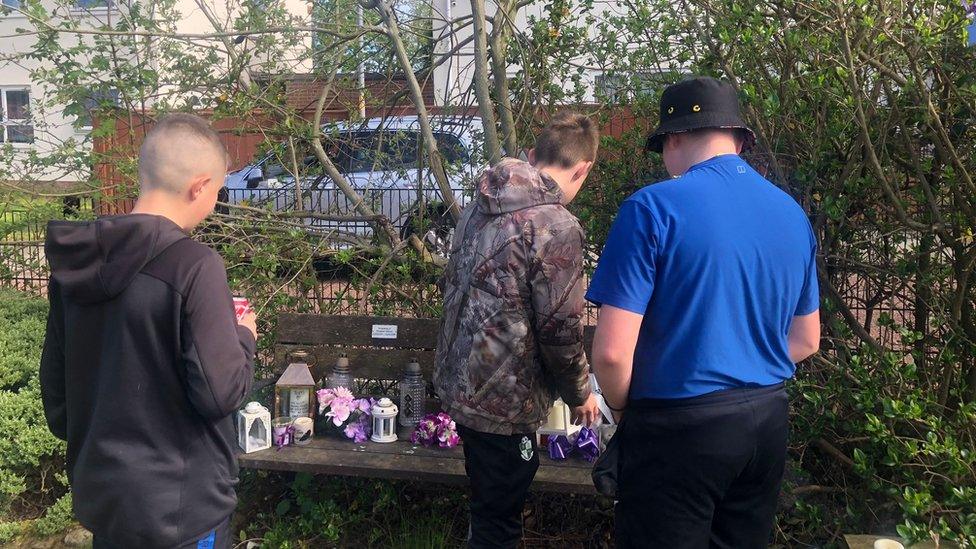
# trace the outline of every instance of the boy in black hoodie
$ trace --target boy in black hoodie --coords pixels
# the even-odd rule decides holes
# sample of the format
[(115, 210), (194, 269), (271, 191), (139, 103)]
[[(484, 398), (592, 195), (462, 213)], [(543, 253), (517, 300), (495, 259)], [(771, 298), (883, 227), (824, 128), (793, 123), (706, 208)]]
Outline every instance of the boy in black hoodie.
[(250, 391), (257, 334), (253, 312), (237, 322), (223, 262), (213, 250), (188, 238), (188, 233), (212, 212), (227, 169), (227, 154), (216, 133), (201, 118), (179, 113), (162, 118), (146, 137), (139, 155), (140, 195), (132, 214), (84, 222), (50, 222), (45, 250), (52, 272), (49, 287), (50, 310), (40, 372), (45, 415), (53, 435), (67, 441), (67, 472), (71, 483), (75, 516), (94, 534), (94, 548), (230, 547), (229, 518), (236, 505), (237, 470), (234, 413)]

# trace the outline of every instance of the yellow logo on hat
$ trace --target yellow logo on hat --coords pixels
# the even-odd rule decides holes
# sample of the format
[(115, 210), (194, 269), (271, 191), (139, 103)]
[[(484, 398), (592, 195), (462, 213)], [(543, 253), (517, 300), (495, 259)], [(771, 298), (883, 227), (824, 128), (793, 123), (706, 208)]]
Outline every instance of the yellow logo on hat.
[(697, 104), (693, 106), (693, 111), (695, 112), (699, 112), (701, 109), (700, 105), (697, 105)]
[(674, 111), (674, 107), (672, 106), (668, 108), (668, 114), (672, 114)]

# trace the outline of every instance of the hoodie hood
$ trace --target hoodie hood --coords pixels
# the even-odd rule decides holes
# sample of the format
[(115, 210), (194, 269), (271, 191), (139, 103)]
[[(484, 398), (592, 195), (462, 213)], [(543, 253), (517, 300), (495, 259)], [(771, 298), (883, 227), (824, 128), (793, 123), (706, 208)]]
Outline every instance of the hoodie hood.
[(484, 212), (492, 214), (501, 214), (541, 205), (562, 203), (563, 194), (557, 183), (548, 175), (538, 170), (528, 163), (519, 159), (506, 158), (485, 172), (478, 181), (478, 195), (476, 199)]
[(167, 218), (155, 215), (134, 214), (104, 218), (87, 222), (52, 221), (47, 226), (45, 253), (51, 268), (52, 278), (57, 281), (64, 295), (82, 304), (91, 304), (113, 299), (124, 291), (140, 271), (153, 259), (172, 244), (188, 236), (180, 227)]

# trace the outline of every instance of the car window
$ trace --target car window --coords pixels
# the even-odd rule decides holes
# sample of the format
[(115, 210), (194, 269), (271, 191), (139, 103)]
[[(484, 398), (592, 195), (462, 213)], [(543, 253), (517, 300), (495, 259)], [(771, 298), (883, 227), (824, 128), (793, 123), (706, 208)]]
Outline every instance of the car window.
[[(323, 148), (341, 173), (359, 173), (379, 171), (397, 171), (417, 168), (421, 150), (419, 133), (415, 131), (371, 130), (341, 132), (336, 136), (323, 136)], [(456, 136), (446, 133), (434, 133), (438, 147), (447, 164), (459, 164), (468, 161), (468, 154), (464, 146)], [(263, 163), (264, 177), (280, 177), (293, 171), (290, 165), (290, 153), (283, 144), (280, 150), (273, 151)], [(296, 143), (296, 153), (303, 177), (315, 177), (324, 174), (309, 142)]]
[(342, 156), (348, 172), (354, 173), (361, 172), (406, 170), (416, 168), (418, 160), (418, 133), (410, 131), (361, 131), (352, 133), (348, 138), (344, 139)]
[(464, 145), (458, 137), (452, 134), (446, 133), (435, 133), (434, 136), (438, 146), (438, 150), (447, 164), (452, 165), (461, 165), (467, 163), (469, 159), (469, 155)]

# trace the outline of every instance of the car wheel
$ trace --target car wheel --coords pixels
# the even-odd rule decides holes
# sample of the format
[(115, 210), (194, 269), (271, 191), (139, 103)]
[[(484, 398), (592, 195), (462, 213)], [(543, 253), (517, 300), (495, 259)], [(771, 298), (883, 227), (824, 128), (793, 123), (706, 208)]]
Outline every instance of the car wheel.
[(219, 203), (229, 203), (229, 189), (225, 186), (218, 191), (218, 198), (217, 196), (218, 203), (215, 209), (216, 213), (227, 215), (225, 214), (229, 214), (229, 207)]

